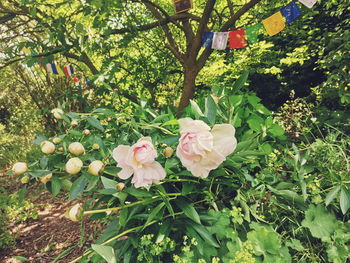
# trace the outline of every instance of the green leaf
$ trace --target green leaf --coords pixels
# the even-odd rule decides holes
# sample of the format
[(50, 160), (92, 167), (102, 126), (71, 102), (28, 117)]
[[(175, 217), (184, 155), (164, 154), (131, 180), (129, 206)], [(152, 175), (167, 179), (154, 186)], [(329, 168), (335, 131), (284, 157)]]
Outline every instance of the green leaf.
[(111, 175), (117, 177), (118, 177), (118, 174), (121, 170), (121, 168), (112, 166), (107, 166), (109, 167), (105, 167), (103, 171), (105, 173), (109, 175)]
[(268, 130), (272, 135), (277, 136), (282, 136), (284, 134), (284, 130), (280, 125), (276, 124), (272, 124), (271, 128), (268, 129)]
[(325, 203), (327, 207), (330, 203), (331, 203), (338, 193), (340, 190), (341, 188), (338, 184), (338, 186), (332, 189), (327, 195), (325, 199)]
[(204, 115), (200, 108), (196, 102), (192, 100), (190, 100), (190, 103), (192, 111), (197, 119), (199, 119), (199, 117), (203, 117)]
[(250, 104), (255, 108), (256, 108), (258, 104), (261, 100), (261, 99), (256, 96), (249, 95), (248, 97), (247, 95), (247, 99)]
[(191, 223), (191, 227), (203, 238), (206, 243), (214, 247), (219, 247), (219, 244), (217, 242), (203, 225), (202, 225)]
[(265, 255), (267, 254), (278, 255), (280, 251), (281, 247), (281, 241), (279, 236), (280, 235), (271, 229), (273, 228), (256, 223), (251, 223), (251, 228), (252, 228), (256, 229), (247, 234), (247, 237), (250, 242), (252, 242), (254, 249), (258, 255)]
[(200, 218), (197, 212), (193, 206), (193, 205), (187, 202), (182, 199), (178, 199), (176, 202), (176, 203), (180, 209), (184, 212), (185, 215), (195, 222), (201, 225)]
[(342, 213), (345, 214), (348, 210), (350, 207), (350, 192), (344, 187), (341, 188), (340, 199), (340, 205)]
[(143, 230), (147, 225), (147, 224), (151, 222), (158, 214), (163, 208), (165, 204), (163, 203), (161, 203), (155, 207), (149, 215), (145, 224), (144, 225)]
[(327, 211), (322, 205), (314, 206), (315, 205), (310, 205), (308, 209), (305, 213), (305, 218), (302, 222), (302, 226), (303, 226), (309, 229), (313, 237), (324, 239), (326, 239), (330, 237), (333, 232), (337, 229), (338, 225), (337, 221), (335, 216)]
[(249, 75), (249, 71), (244, 71), (243, 73), (235, 82), (232, 89), (236, 92), (240, 90), (244, 85), (247, 80)]
[(124, 227), (126, 225), (128, 216), (128, 208), (123, 208), (119, 214), (119, 223), (121, 227)]
[(58, 180), (60, 179), (54, 177), (51, 182), (51, 192), (53, 196), (55, 196), (60, 192), (61, 188), (61, 180)]
[(257, 131), (257, 132), (261, 132), (262, 130), (262, 125), (264, 124), (264, 120), (260, 117), (255, 115), (255, 116), (250, 117), (247, 121), (248, 124), (251, 129)]
[(153, 195), (149, 192), (145, 190), (133, 188), (131, 187), (126, 189), (126, 192), (133, 196), (140, 198), (145, 197), (152, 197)]
[(101, 175), (101, 180), (103, 185), (105, 189), (116, 189), (118, 182), (110, 179), (106, 177), (102, 176)]
[(177, 119), (174, 119), (167, 121), (160, 126), (174, 125), (179, 125), (179, 124)]
[(89, 117), (88, 116), (87, 121), (92, 127), (99, 129), (99, 130), (104, 131), (104, 128), (103, 127), (97, 119), (93, 117)]
[(208, 119), (210, 124), (214, 125), (215, 123), (216, 115), (217, 111), (217, 107), (215, 102), (211, 95), (206, 98), (205, 111), (205, 115)]
[(24, 257), (20, 256), (14, 256), (14, 259), (25, 262), (29, 262), (30, 260)]
[(118, 262), (116, 260), (115, 253), (113, 248), (109, 246), (105, 246), (94, 244), (92, 244), (92, 249), (105, 259), (107, 262), (108, 263), (114, 263)]
[(172, 168), (178, 165), (179, 164), (179, 160), (174, 158), (169, 158), (171, 159), (167, 159), (165, 163), (165, 168), (168, 169)]
[(286, 246), (287, 246), (297, 251), (301, 251), (305, 249), (304, 248), (299, 240), (295, 239), (291, 238), (293, 239), (290, 239), (290, 240), (286, 242)]
[(85, 187), (88, 182), (88, 181), (84, 176), (80, 176), (77, 180), (74, 181), (70, 190), (69, 199), (70, 201), (76, 199), (83, 191)]
[(27, 187), (25, 186), (19, 190), (18, 193), (18, 200), (21, 204), (22, 203), (25, 197), (25, 195), (27, 191)]

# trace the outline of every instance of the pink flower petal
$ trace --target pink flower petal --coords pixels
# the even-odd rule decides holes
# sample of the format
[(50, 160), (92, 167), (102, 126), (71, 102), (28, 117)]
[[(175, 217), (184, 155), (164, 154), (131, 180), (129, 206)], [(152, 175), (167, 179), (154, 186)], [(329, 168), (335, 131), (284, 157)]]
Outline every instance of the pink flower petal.
[(210, 127), (207, 124), (200, 120), (194, 120), (191, 118), (183, 118), (178, 120), (180, 127), (180, 133), (191, 132), (195, 132), (210, 131)]
[(130, 148), (130, 146), (124, 145), (120, 145), (114, 149), (112, 153), (112, 156), (117, 163), (120, 164), (125, 164), (126, 157)]
[(122, 166), (118, 164), (117, 167), (123, 168), (122, 169), (118, 174), (118, 176), (119, 178), (124, 180), (129, 178), (130, 177), (131, 177), (134, 172), (133, 168), (129, 166), (126, 166), (122, 167)]
[(216, 124), (211, 131), (213, 135), (213, 143), (214, 143), (213, 147), (218, 153), (222, 154), (225, 158), (232, 153), (235, 149), (237, 145), (237, 141), (235, 137), (235, 129), (232, 125), (228, 124)]

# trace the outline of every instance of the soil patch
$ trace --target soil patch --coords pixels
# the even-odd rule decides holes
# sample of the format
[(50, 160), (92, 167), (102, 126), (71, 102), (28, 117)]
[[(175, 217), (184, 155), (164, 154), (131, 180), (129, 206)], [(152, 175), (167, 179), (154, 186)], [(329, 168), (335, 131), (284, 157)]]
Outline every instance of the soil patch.
[[(48, 191), (37, 191), (38, 195), (34, 198), (30, 198), (37, 208), (38, 216), (38, 220), (29, 220), (23, 223), (14, 224), (10, 225), (10, 230), (15, 238), (16, 248), (12, 250), (0, 251), (0, 263), (13, 263), (22, 262), (13, 257), (20, 256), (27, 258), (29, 262), (38, 263), (48, 263), (53, 261), (57, 256), (66, 251), (66, 256), (56, 262), (64, 263), (69, 262), (82, 254), (86, 248), (90, 246), (93, 236), (95, 225), (88, 221), (84, 221), (84, 234), (81, 238), (82, 223), (78, 222), (73, 222), (65, 217), (65, 213), (66, 209), (74, 204), (74, 202), (67, 202), (65, 196), (53, 197)], [(6, 183), (2, 184), (10, 193), (17, 190), (21, 185), (17, 186), (10, 182), (17, 182), (15, 180), (6, 180)], [(39, 185), (29, 187), (28, 192), (36, 187), (43, 187)], [(4, 177), (0, 178), (3, 182)]]

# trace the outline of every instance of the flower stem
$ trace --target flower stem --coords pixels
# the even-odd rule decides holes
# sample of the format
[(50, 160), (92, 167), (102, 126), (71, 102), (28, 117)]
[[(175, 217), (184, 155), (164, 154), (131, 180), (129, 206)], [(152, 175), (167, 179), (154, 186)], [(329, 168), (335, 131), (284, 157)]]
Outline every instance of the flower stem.
[[(130, 207), (140, 204), (146, 203), (152, 200), (155, 200), (161, 198), (161, 196), (154, 196), (152, 197), (144, 200), (138, 201), (125, 205), (116, 207), (101, 209), (96, 210), (84, 211), (84, 215), (100, 213), (112, 211)], [(171, 194), (166, 194), (166, 196), (175, 196), (172, 198), (170, 198), (171, 200), (176, 198), (176, 196), (180, 196), (182, 194), (180, 193), (169, 193)]]

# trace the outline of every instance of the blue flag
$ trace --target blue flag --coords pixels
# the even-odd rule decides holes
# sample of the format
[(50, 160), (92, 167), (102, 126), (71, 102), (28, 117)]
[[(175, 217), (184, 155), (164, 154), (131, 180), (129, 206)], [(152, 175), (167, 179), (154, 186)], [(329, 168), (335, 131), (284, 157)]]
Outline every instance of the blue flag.
[(213, 32), (205, 32), (203, 36), (201, 45), (206, 48), (211, 48), (212, 44), (212, 42), (214, 34)]
[(291, 24), (295, 19), (301, 15), (301, 13), (299, 7), (294, 3), (296, 2), (292, 2), (287, 5), (283, 7), (282, 7), (281, 11), (282, 15), (286, 18), (286, 22), (289, 24)]

